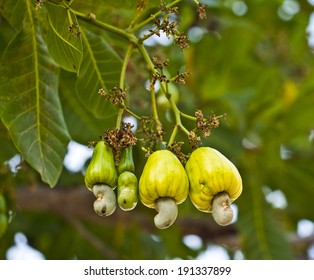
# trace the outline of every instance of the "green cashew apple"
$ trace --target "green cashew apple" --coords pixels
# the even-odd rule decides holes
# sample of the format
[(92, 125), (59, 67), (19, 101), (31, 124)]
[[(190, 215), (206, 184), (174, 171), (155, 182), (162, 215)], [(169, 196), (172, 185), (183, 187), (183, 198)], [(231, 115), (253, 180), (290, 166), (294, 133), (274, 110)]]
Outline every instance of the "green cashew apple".
[(6, 203), (5, 199), (1, 193), (0, 195), (0, 238), (4, 235), (7, 229), (8, 225), (8, 220), (6, 214), (7, 209), (6, 208)]
[(97, 198), (94, 204), (94, 209), (97, 214), (101, 216), (107, 216), (111, 215), (114, 211), (116, 207), (116, 199), (114, 191), (113, 191), (116, 187), (118, 176), (115, 164), (113, 152), (111, 148), (108, 144), (103, 141), (99, 141), (96, 145), (90, 162), (87, 168), (85, 176), (85, 183), (88, 189), (93, 192), (96, 198)]
[(118, 200), (118, 204), (121, 209), (125, 211), (129, 211), (135, 208), (137, 204), (138, 200), (138, 180), (134, 173), (128, 171), (124, 171), (123, 173), (119, 175), (118, 181), (117, 194)]
[(122, 150), (122, 151), (119, 164), (118, 167), (118, 173), (121, 174), (126, 171), (128, 171), (134, 173), (135, 169), (135, 167), (133, 159), (133, 154), (132, 147), (127, 147)]

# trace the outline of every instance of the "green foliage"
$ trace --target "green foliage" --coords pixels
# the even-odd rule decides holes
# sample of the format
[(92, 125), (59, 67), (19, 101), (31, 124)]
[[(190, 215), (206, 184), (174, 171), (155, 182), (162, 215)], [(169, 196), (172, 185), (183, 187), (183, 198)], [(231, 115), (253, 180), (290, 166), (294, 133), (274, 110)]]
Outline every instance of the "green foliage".
[(61, 105), (57, 94), (58, 69), (54, 63), (49, 57), (47, 50), (29, 7), (26, 22), (23, 29), (18, 32), (8, 45), (2, 56), (0, 73), (1, 77), (0, 85), (1, 115), (2, 121), (8, 129), (17, 148), (22, 155), (41, 175), (43, 181), (53, 186), (55, 185), (61, 172), (63, 159), (69, 138), (61, 110)]
[(50, 27), (48, 30), (47, 39), (47, 44), (49, 53), (54, 60), (63, 68), (68, 71), (73, 72), (79, 72), (82, 59), (82, 42), (80, 34), (79, 27), (76, 16), (71, 13), (66, 9), (64, 7), (51, 4), (47, 5), (48, 15), (48, 19)]
[[(239, 218), (237, 226), (242, 234), (243, 240), (243, 244), (247, 249), (247, 259), (289, 259), (293, 258), (292, 252), (287, 239), (284, 231), (281, 222), (275, 219), (270, 208), (265, 202), (264, 195), (262, 190), (263, 184), (259, 174), (257, 160), (255, 155), (247, 155), (244, 165), (247, 175), (245, 178), (244, 184), (246, 187), (246, 191), (244, 192), (239, 205), (240, 209)], [(247, 227), (247, 223), (252, 226)]]
[[(61, 71), (59, 82), (60, 98), (62, 105), (63, 112), (64, 116), (71, 139), (79, 143), (86, 144), (92, 140), (96, 140), (104, 131), (104, 122), (108, 128), (114, 126), (115, 120), (116, 115), (104, 115), (100, 118), (96, 118), (80, 101), (77, 94), (76, 95), (75, 85), (77, 78), (75, 74), (63, 71)], [(94, 104), (94, 106), (103, 106), (103, 101), (98, 103)], [(108, 108), (109, 112), (110, 111), (112, 107)]]
[[(297, 1), (301, 9), (288, 20), (281, 18), (277, 12), (283, 1), (244, 1), (248, 10), (241, 16), (234, 12), (234, 1), (207, 1), (207, 19), (199, 20), (194, 1), (175, 1), (180, 13), (174, 17), (180, 20), (179, 30), (191, 37), (190, 47), (182, 51), (177, 45), (165, 46), (143, 46), (138, 40), (144, 29), (148, 35), (153, 24), (150, 15), (159, 11), (160, 1), (93, 1), (73, 0), (70, 7), (65, 6), (70, 1), (43, 1), (41, 8), (35, 6), (42, 1), (20, 0), (16, 1), (0, 0), (0, 118), (0, 191), (6, 198), (10, 212), (7, 232), (0, 241), (0, 258), (5, 258), (5, 251), (12, 245), (15, 231), (24, 231), (32, 246), (42, 251), (47, 259), (99, 259), (103, 258), (136, 259), (195, 258), (205, 246), (197, 250), (190, 249), (181, 241), (185, 234), (199, 235), (203, 240), (203, 245), (214, 243), (224, 246), (233, 257), (235, 250), (241, 250), (247, 259), (285, 259), (308, 258), (307, 252), (308, 244), (295, 233), (300, 219), (314, 220), (314, 183), (313, 108), (314, 104), (313, 53), (306, 37), (306, 30), (312, 10), (307, 1)], [(151, 98), (144, 84), (157, 70), (148, 62), (151, 57), (170, 60), (166, 71), (171, 78), (186, 70), (191, 73), (185, 84), (177, 85), (180, 99), (175, 103), (179, 111), (193, 116), (196, 109), (202, 110), (205, 115), (226, 115), (208, 138), (202, 138), (202, 146), (211, 146), (226, 155), (238, 168), (243, 180), (243, 193), (235, 202), (238, 208), (238, 218), (235, 224), (222, 228), (215, 226), (210, 215), (198, 212), (188, 200), (180, 206), (178, 220), (171, 228), (161, 231), (153, 228), (153, 210), (146, 209), (140, 202), (132, 212), (117, 211), (116, 216), (101, 219), (92, 212), (92, 201), (84, 208), (84, 201), (73, 201), (75, 207), (57, 192), (84, 188), (84, 170), (74, 174), (62, 168), (69, 141), (73, 140), (84, 145), (99, 138), (105, 130), (114, 128), (121, 117), (121, 107), (138, 116), (150, 114)], [(158, 117), (165, 131), (164, 140), (170, 142), (176, 137), (176, 141), (185, 140), (182, 150), (185, 154), (192, 152), (183, 129), (189, 131), (194, 128), (194, 122), (181, 116), (182, 123), (177, 132), (173, 130), (178, 117), (169, 105), (169, 109), (157, 107)], [(25, 195), (25, 185), (40, 185), (41, 181), (53, 187), (59, 185), (48, 194), (59, 198), (57, 205), (45, 196), (43, 204), (38, 202), (38, 210), (18, 200)], [(107, 91), (115, 87), (126, 89), (126, 100), (115, 105), (98, 93), (99, 89)], [(267, 192), (281, 190), (288, 204), (282, 208), (277, 208), (267, 201)], [(146, 160), (139, 144), (133, 148), (136, 176), (140, 175)], [(21, 154), (24, 160), (17, 174), (10, 173), (6, 162), (17, 153)], [(197, 39), (195, 31), (199, 26), (203, 32)], [(51, 209), (43, 207), (46, 198)], [(187, 226), (187, 220), (200, 227)], [(22, 210), (18, 209), (15, 199), (22, 205)], [(37, 177), (30, 167), (38, 172), (41, 177)], [(85, 198), (94, 196), (86, 191)], [(83, 214), (79, 209), (91, 209)], [(148, 133), (138, 137), (153, 136)], [(50, 188), (36, 186), (40, 190)], [(235, 237), (229, 239), (230, 231)]]
[(15, 30), (20, 30), (23, 26), (23, 22), (27, 12), (30, 12), (29, 8), (30, 8), (31, 3), (28, 1), (21, 0), (15, 1), (1, 0), (1, 13), (2, 15), (9, 23)]
[(110, 105), (108, 101), (105, 101), (103, 97), (97, 93), (100, 88), (106, 89), (110, 89), (118, 84), (121, 68), (121, 62), (118, 56), (112, 48), (106, 43), (105, 39), (85, 29), (82, 34), (84, 49), (84, 55), (80, 70), (76, 84), (76, 90), (78, 98), (85, 107), (88, 110), (98, 118), (103, 118), (105, 112), (106, 112), (105, 116), (109, 118), (116, 115), (116, 108)]

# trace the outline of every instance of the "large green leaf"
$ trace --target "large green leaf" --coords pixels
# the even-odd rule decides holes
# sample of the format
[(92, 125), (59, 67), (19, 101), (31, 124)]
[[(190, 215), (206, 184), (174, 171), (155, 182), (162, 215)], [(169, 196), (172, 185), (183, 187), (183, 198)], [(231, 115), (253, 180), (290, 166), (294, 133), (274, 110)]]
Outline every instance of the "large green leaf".
[(288, 240), (282, 225), (279, 220), (275, 219), (271, 209), (270, 205), (266, 204), (264, 195), (261, 188), (262, 186), (259, 174), (260, 170), (256, 165), (256, 157), (252, 155), (246, 155), (246, 164), (244, 164), (243, 180), (244, 186), (243, 192), (237, 202), (239, 209), (239, 216), (237, 225), (243, 240), (243, 248), (246, 258), (251, 259), (262, 259), (266, 260), (275, 259), (291, 259), (293, 258)]
[(13, 145), (9, 134), (7, 130), (1, 121), (0, 122), (0, 141), (1, 145), (0, 154), (0, 164), (5, 161), (10, 159), (10, 158), (16, 154), (16, 150), (14, 149), (14, 145)]
[(48, 16), (50, 27), (48, 30), (47, 39), (48, 50), (52, 58), (63, 68), (68, 71), (73, 72), (78, 72), (81, 64), (83, 54), (82, 53), (82, 43), (80, 33), (70, 32), (71, 28), (77, 32), (79, 32), (78, 28), (78, 24), (75, 15), (69, 12), (65, 7), (52, 4), (47, 4)]
[(1, 23), (0, 42), (0, 54), (2, 54), (7, 46), (8, 44), (12, 39), (15, 35), (16, 32), (13, 30), (9, 23), (2, 18)]
[(65, 118), (70, 135), (72, 140), (86, 145), (90, 141), (98, 140), (100, 135), (102, 135), (105, 129), (113, 127), (115, 123), (115, 116), (100, 119), (95, 117), (86, 107), (82, 105), (77, 96), (74, 92), (73, 88), (73, 84), (75, 84), (76, 78), (75, 74), (63, 71), (62, 70), (60, 77), (60, 98)]
[(30, 5), (28, 0), (18, 0), (14, 1), (6, 0), (1, 0), (0, 3), (0, 11), (1, 13), (6, 19), (10, 24), (10, 25), (16, 29), (21, 29), (23, 25), (23, 21), (26, 15), (26, 4)]
[[(137, 22), (141, 21), (142, 17), (138, 17), (143, 13), (148, 17), (155, 12), (160, 5), (160, 0), (144, 0), (146, 1), (139, 0), (129, 1), (121, 0), (105, 0), (107, 1), (99, 0), (88, 1), (84, 0), (74, 0), (71, 6), (76, 10), (79, 10), (82, 14), (86, 14), (92, 13), (96, 15), (97, 19), (114, 25), (123, 28), (127, 28), (134, 19), (134, 18), (138, 18)], [(139, 9), (140, 6), (144, 9)]]
[(118, 56), (102, 37), (85, 29), (81, 31), (84, 45), (84, 55), (76, 86), (76, 91), (81, 102), (91, 113), (100, 118), (111, 117), (116, 114), (116, 109), (112, 104), (105, 100), (102, 96), (98, 94), (98, 90), (102, 88), (106, 90), (110, 89), (119, 84), (119, 80), (122, 63)]
[(0, 115), (4, 124), (10, 132), (16, 147), (28, 163), (41, 174), (42, 180), (52, 186), (56, 184), (62, 170), (64, 157), (69, 139), (60, 104), (58, 94), (58, 69), (48, 55), (46, 47), (38, 30), (36, 23), (33, 19), (33, 12), (29, 4), (27, 7), (28, 18), (23, 29), (19, 31), (10, 43), (2, 56), (0, 72)]
[(314, 203), (313, 205), (314, 190), (313, 156), (306, 159), (299, 158), (301, 159), (294, 158), (284, 161), (281, 179), (277, 178), (278, 182), (277, 184), (281, 189), (284, 193), (287, 199), (288, 204), (287, 211), (291, 217), (296, 221), (300, 219), (309, 219), (314, 221)]

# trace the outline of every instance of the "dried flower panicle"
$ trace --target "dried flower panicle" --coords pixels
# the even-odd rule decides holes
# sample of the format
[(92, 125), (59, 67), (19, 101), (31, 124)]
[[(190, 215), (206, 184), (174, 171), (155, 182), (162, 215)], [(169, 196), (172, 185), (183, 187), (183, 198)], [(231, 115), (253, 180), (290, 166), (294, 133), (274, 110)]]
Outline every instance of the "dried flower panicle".
[[(145, 141), (144, 139), (140, 139), (141, 141), (144, 145), (149, 144), (149, 149), (153, 147), (157, 144), (162, 142), (163, 140), (163, 136), (165, 133), (165, 131), (161, 129), (156, 129), (156, 121), (152, 118), (149, 116), (143, 116), (140, 120), (140, 126), (138, 130), (139, 135), (140, 134), (144, 134), (145, 138)], [(159, 126), (161, 126), (160, 123)]]
[(113, 89), (109, 90), (109, 92), (107, 92), (102, 88), (99, 89), (98, 92), (100, 95), (104, 96), (106, 100), (108, 100), (113, 104), (115, 105), (124, 104), (124, 102), (127, 96), (126, 95), (126, 90), (118, 87), (114, 87)]
[(184, 154), (181, 150), (182, 150), (182, 146), (184, 145), (184, 142), (180, 141), (182, 142), (174, 142), (169, 146), (167, 146), (167, 149), (176, 155), (177, 157), (184, 166), (186, 162), (189, 156), (189, 155)]
[(160, 31), (163, 31), (166, 35), (168, 39), (172, 36), (177, 33), (176, 29), (178, 25), (178, 22), (172, 21), (171, 22), (168, 16), (165, 16), (162, 20), (155, 18), (152, 14), (153, 21), (157, 28), (155, 30), (151, 30), (149, 31), (158, 36), (160, 36)]
[(167, 59), (160, 61), (157, 57), (153, 57), (152, 60), (155, 69), (160, 70), (152, 74), (152, 78), (151, 76), (150, 84), (147, 87), (148, 90), (152, 90), (153, 89), (156, 82), (157, 81), (163, 82), (165, 83), (169, 83), (169, 79), (167, 77), (163, 72), (163, 68), (167, 67), (169, 64), (169, 60)]
[(196, 119), (197, 117), (196, 124), (196, 128), (202, 130), (202, 128), (206, 126), (206, 120), (203, 116), (203, 112), (200, 110), (196, 110), (195, 113)]
[(200, 3), (198, 5), (198, 9), (197, 9), (199, 17), (199, 19), (201, 19), (202, 20), (207, 18), (206, 10), (207, 6), (206, 4)]
[(42, 7), (46, 1), (47, 0), (36, 0), (35, 7), (36, 10), (41, 9), (39, 8), (43, 8)]
[(113, 147), (118, 147), (118, 146), (122, 148), (128, 147), (136, 145), (137, 139), (133, 133), (132, 130), (133, 125), (129, 123), (123, 123), (121, 128), (119, 129), (116, 128), (111, 130), (107, 130), (104, 132), (104, 136), (102, 137), (107, 143)]
[(135, 146), (137, 142), (137, 138), (136, 137), (133, 133), (132, 131), (133, 125), (130, 123), (123, 123), (122, 128), (119, 129), (121, 136), (120, 145), (123, 147), (128, 147)]
[(157, 57), (153, 57), (152, 59), (153, 65), (154, 63), (154, 68), (157, 69), (162, 70), (163, 68), (168, 66), (169, 64), (169, 59), (167, 59), (160, 61)]
[(179, 46), (181, 50), (185, 50), (184, 49), (189, 47), (189, 40), (186, 35), (182, 32), (177, 32), (179, 33), (174, 36), (175, 40), (175, 44)]
[(133, 125), (129, 123), (122, 123), (122, 127), (119, 129), (116, 128), (111, 130), (108, 129), (104, 132), (104, 136), (102, 137), (101, 138), (112, 147), (114, 154), (115, 158), (115, 162), (118, 164), (120, 156), (121, 153), (123, 149), (127, 147), (131, 147), (136, 145), (138, 139), (136, 137), (133, 133), (132, 130)]
[(203, 135), (203, 137), (208, 137), (211, 133), (213, 129), (218, 127), (220, 123), (220, 118), (221, 118), (226, 115), (218, 116), (217, 116), (213, 113), (211, 113), (208, 117), (204, 117), (203, 112), (200, 110), (196, 110), (195, 113), (196, 118), (195, 127), (196, 128), (191, 131), (190, 131), (188, 135), (189, 143), (190, 144), (192, 149), (197, 149), (201, 141), (201, 137), (195, 132), (197, 131), (201, 131)]
[(173, 81), (176, 83), (181, 84), (185, 84), (186, 82), (187, 77), (191, 76), (190, 75), (190, 73), (189, 72), (185, 72), (179, 73), (179, 71), (175, 77), (174, 77)]
[(152, 35), (156, 35), (160, 37), (161, 31), (164, 32), (168, 39), (172, 37), (174, 38), (175, 44), (179, 46), (182, 50), (190, 46), (189, 45), (188, 43), (189, 41), (187, 37), (184, 33), (179, 31), (177, 28), (179, 24), (177, 21), (172, 21), (169, 16), (171, 14), (177, 14), (178, 12), (178, 7), (168, 7), (166, 2), (162, 1), (161, 0), (161, 5), (160, 10), (165, 13), (162, 19), (157, 18), (153, 15), (152, 14), (152, 19), (156, 27), (155, 29), (149, 30), (149, 34), (144, 36), (143, 39), (144, 40), (152, 36)]
[(198, 146), (201, 140), (200, 136), (195, 133), (194, 131), (190, 131), (188, 137), (189, 141), (189, 145), (190, 144), (192, 149), (194, 150), (194, 149), (198, 148)]
[(178, 12), (178, 7), (168, 7), (166, 2), (165, 1), (161, 1), (160, 8), (160, 10), (168, 14), (177, 14)]
[(211, 133), (213, 129), (218, 127), (220, 123), (220, 118), (223, 116), (217, 116), (212, 112), (206, 119), (203, 115), (202, 111), (201, 110), (197, 110), (195, 111), (196, 121), (196, 125), (195, 125), (197, 130), (201, 130), (203, 134), (204, 137), (208, 137)]

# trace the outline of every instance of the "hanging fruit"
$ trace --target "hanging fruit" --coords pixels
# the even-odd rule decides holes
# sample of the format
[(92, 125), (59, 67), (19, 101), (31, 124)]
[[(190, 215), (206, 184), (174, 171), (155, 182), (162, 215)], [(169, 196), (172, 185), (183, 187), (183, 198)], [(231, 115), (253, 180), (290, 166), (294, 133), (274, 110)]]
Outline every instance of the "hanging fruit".
[(135, 169), (135, 167), (133, 159), (133, 154), (132, 147), (127, 147), (122, 150), (120, 159), (118, 167), (118, 170), (119, 174), (124, 173), (122, 172), (128, 171), (134, 173)]
[(97, 214), (101, 216), (108, 216), (112, 214), (115, 210), (116, 206), (116, 197), (114, 191), (113, 191), (116, 187), (118, 177), (116, 168), (114, 160), (114, 156), (111, 148), (103, 141), (99, 141), (96, 145), (90, 162), (88, 167), (86, 171), (85, 179), (85, 183), (88, 189), (92, 191), (97, 199), (94, 203), (94, 209)]
[(6, 231), (8, 226), (8, 222), (6, 214), (6, 203), (5, 199), (1, 193), (0, 195), (0, 238), (4, 235)]
[(220, 225), (227, 225), (231, 223), (234, 215), (230, 204), (239, 197), (242, 191), (242, 179), (237, 169), (234, 164), (218, 151), (212, 148), (206, 147), (201, 147), (192, 152), (186, 164), (185, 168), (189, 179), (190, 185), (189, 197), (197, 209), (204, 212), (212, 213), (215, 221)]
[(122, 150), (118, 168), (119, 175), (118, 179), (117, 196), (118, 204), (121, 209), (125, 211), (129, 211), (135, 208), (137, 204), (138, 200), (138, 179), (134, 173), (135, 169), (133, 158), (132, 147), (126, 147)]
[(189, 189), (188, 178), (182, 164), (174, 154), (167, 150), (159, 150), (150, 155), (145, 165), (139, 181), (139, 189), (140, 199), (145, 206), (156, 209), (158, 213), (154, 218), (154, 222), (157, 228), (163, 229), (169, 227), (176, 220), (178, 212), (177, 204), (182, 203), (187, 198)]
[(121, 209), (125, 211), (129, 211), (135, 208), (137, 204), (138, 200), (138, 181), (136, 176), (132, 173), (128, 171), (126, 171), (119, 175), (118, 181), (117, 194), (118, 200), (118, 204)]

